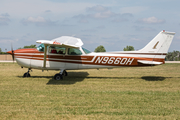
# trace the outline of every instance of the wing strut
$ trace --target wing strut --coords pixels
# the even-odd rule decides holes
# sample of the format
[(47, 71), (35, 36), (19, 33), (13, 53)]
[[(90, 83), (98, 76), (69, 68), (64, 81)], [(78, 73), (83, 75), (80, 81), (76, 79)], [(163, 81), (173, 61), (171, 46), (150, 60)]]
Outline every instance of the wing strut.
[(44, 53), (44, 59), (43, 68), (46, 68), (46, 62), (47, 50), (47, 46), (49, 45), (45, 44), (44, 45), (45, 48)]

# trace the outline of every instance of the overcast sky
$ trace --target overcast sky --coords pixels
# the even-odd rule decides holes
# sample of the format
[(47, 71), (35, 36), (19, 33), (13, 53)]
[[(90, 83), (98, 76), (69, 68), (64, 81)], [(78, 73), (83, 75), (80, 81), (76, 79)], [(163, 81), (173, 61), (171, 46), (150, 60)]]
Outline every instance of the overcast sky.
[(80, 38), (84, 44), (83, 46), (93, 52), (97, 46), (102, 45), (105, 47), (106, 51), (122, 51), (125, 46), (129, 45), (134, 46), (135, 50), (141, 49), (161, 31), (164, 30), (169, 31), (176, 32), (176, 34), (169, 50), (170, 51), (176, 50), (180, 51), (180, 6), (180, 0), (109, 0), (43, 0), (0, 0), (0, 47), (3, 51), (11, 49), (11, 43), (13, 44), (13, 48), (16, 49), (27, 45), (36, 44), (36, 40), (42, 39), (46, 40), (50, 40), (62, 36), (72, 36)]

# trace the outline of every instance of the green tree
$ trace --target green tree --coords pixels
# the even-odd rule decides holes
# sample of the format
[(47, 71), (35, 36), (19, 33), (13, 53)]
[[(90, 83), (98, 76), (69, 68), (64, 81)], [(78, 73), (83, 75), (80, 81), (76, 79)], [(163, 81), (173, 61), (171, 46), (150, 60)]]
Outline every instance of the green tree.
[(180, 59), (180, 52), (178, 51), (174, 51), (172, 52), (168, 52), (166, 56), (166, 59), (164, 60), (169, 61), (179, 61)]
[[(31, 45), (29, 46), (24, 46), (23, 48), (37, 48), (36, 45)], [(17, 49), (22, 49), (21, 47)]]
[(127, 51), (134, 51), (134, 47), (132, 46), (127, 46), (122, 50)]
[(24, 46), (24, 48), (37, 48), (36, 45), (31, 45), (29, 46)]
[(9, 54), (7, 53), (2, 51), (1, 47), (0, 49), (0, 54)]
[(101, 45), (97, 47), (94, 52), (106, 52), (105, 48), (103, 48), (105, 47)]

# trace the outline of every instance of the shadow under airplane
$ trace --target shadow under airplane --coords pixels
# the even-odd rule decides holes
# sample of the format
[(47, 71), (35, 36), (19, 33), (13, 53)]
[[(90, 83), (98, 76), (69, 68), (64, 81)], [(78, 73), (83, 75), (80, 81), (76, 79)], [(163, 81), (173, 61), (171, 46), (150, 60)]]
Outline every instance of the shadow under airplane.
[(162, 81), (166, 79), (166, 77), (158, 76), (144, 76), (140, 78), (143, 79), (147, 81)]
[[(90, 79), (142, 79), (146, 81), (163, 81), (167, 78), (173, 78), (171, 77), (154, 76), (150, 76), (134, 77), (99, 77), (95, 76), (95, 77), (92, 76), (88, 77), (89, 73), (88, 75), (88, 72), (68, 72), (68, 76), (66, 78), (65, 76), (63, 80), (53, 80), (55, 79), (51, 76), (31, 76), (31, 78), (44, 78), (51, 79), (45, 84), (50, 85), (62, 85), (75, 84), (77, 82), (82, 82), (85, 78)], [(20, 76), (19, 76), (17, 77), (24, 78)]]

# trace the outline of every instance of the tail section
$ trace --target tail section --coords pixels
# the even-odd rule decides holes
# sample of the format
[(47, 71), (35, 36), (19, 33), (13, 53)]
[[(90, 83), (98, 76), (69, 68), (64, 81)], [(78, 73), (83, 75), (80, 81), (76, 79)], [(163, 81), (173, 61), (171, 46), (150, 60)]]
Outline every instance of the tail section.
[(165, 62), (165, 58), (172, 41), (175, 34), (174, 32), (169, 32), (161, 31), (157, 36), (146, 45), (143, 49), (139, 50), (140, 54), (141, 52), (141, 57), (146, 58), (148, 58), (148, 60), (138, 60), (137, 62), (144, 65), (157, 65), (164, 64)]
[(146, 45), (143, 49), (139, 50), (141, 53), (159, 53), (156, 55), (163, 55), (165, 59), (165, 56), (167, 53), (172, 41), (175, 34), (176, 33), (172, 32), (161, 31), (155, 38)]

